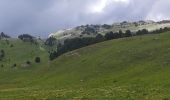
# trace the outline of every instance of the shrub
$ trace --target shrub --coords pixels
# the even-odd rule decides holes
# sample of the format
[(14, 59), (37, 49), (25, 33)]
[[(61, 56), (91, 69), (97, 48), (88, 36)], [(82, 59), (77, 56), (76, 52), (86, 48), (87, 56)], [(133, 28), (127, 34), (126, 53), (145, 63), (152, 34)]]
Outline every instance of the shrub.
[(16, 67), (17, 65), (18, 64), (14, 64), (13, 67)]
[(26, 64), (30, 65), (32, 63), (29, 61), (27, 61)]
[(13, 43), (12, 45), (11, 43), (10, 47), (14, 47)]
[(124, 33), (121, 31), (123, 30), (119, 30), (119, 34), (120, 38), (124, 37)]
[(35, 43), (34, 38), (36, 38), (28, 34), (21, 34), (23, 35), (19, 35), (18, 38), (25, 42), (29, 42), (34, 43), (34, 41)]
[(169, 100), (169, 98), (167, 97), (165, 97), (161, 100)]
[(0, 61), (5, 57), (5, 53), (4, 50), (1, 50), (0, 53)]
[(50, 52), (49, 54), (49, 58), (51, 61), (58, 57), (59, 55), (55, 50), (54, 52)]
[(36, 63), (40, 63), (41, 62), (40, 57), (36, 57), (35, 60)]

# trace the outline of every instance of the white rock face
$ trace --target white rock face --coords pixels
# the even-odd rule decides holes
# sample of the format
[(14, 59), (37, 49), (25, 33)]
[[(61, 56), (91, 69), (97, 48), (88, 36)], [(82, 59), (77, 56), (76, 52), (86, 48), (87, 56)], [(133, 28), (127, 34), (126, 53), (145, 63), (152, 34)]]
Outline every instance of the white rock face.
[(52, 33), (48, 36), (51, 37), (60, 37), (64, 35), (64, 34), (68, 32), (69, 34), (69, 31), (73, 29), (74, 28), (69, 28), (71, 29), (67, 29), (56, 31), (58, 32)]

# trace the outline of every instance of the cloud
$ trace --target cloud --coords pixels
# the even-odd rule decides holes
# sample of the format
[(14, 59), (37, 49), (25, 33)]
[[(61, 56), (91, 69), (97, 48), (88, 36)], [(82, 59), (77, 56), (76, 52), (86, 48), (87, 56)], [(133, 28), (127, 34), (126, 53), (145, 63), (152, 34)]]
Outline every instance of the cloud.
[(8, 0), (0, 0), (0, 31), (3, 31), (11, 35), (16, 36), (19, 34), (26, 33), (30, 33), (36, 35), (40, 35), (44, 37), (48, 35), (49, 33), (54, 32), (60, 29), (68, 28), (84, 24), (99, 24), (108, 23), (110, 24), (114, 22), (123, 21), (125, 20), (130, 21), (148, 19), (160, 20), (163, 19), (168, 19), (170, 16), (168, 9), (170, 9), (169, 5), (170, 1), (166, 0), (82, 0), (27, 0), (14, 0), (16, 1)]
[(155, 3), (152, 7), (151, 10), (148, 15), (146, 19), (151, 19), (159, 21), (158, 20), (166, 19), (170, 19), (170, 15), (169, 11), (170, 7), (169, 4), (170, 6), (170, 1), (168, 0), (161, 0), (163, 1), (160, 0), (156, 2)]

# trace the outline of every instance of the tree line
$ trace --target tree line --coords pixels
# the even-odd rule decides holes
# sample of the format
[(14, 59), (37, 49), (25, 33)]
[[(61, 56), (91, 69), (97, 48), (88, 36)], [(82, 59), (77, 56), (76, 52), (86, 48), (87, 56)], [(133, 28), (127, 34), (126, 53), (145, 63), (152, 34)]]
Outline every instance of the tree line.
[[(149, 34), (158, 34), (164, 32), (170, 31), (170, 28), (164, 27), (166, 28), (162, 28), (152, 31), (149, 32), (147, 29), (138, 30), (137, 32), (132, 32), (129, 30), (124, 31), (126, 32), (122, 32), (120, 29), (119, 32), (115, 32), (115, 33), (111, 31), (106, 33), (105, 35), (97, 34), (96, 37), (78, 37), (70, 39), (67, 39), (65, 40), (63, 46), (62, 44), (58, 44), (57, 49), (57, 51), (48, 52), (50, 53), (49, 56), (50, 60), (53, 60), (59, 56), (67, 52), (83, 47), (93, 44), (109, 40), (121, 38), (136, 36), (140, 35)], [(53, 44), (54, 38), (51, 38), (47, 39), (49, 43), (50, 40), (50, 43), (48, 44), (52, 44), (50, 46)]]

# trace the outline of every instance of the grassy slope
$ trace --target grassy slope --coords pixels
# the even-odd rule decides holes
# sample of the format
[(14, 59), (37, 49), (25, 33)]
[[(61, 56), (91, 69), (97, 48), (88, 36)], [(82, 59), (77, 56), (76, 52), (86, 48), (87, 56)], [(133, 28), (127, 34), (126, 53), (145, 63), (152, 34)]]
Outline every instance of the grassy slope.
[[(55, 99), (94, 99), (100, 100), (107, 99), (131, 100), (135, 99), (158, 100), (166, 99), (170, 98), (170, 36), (170, 32), (154, 35), (147, 35), (139, 37), (135, 37), (108, 41), (83, 48), (74, 51), (66, 54), (58, 58), (52, 62), (47, 62), (45, 57), (46, 57), (45, 51), (38, 54), (43, 54), (42, 58), (44, 61), (40, 64), (33, 64), (33, 67), (29, 68), (24, 68), (12, 69), (1, 68), (0, 75), (0, 98), (7, 99)], [(27, 53), (24, 57), (28, 57), (27, 48), (30, 46), (26, 45), (24, 50), (17, 48), (16, 53), (20, 53), (23, 52), (23, 54)], [(29, 47), (34, 50), (38, 51), (37, 47)], [(18, 61), (22, 60), (19, 56)], [(20, 45), (21, 47), (25, 45)], [(14, 52), (13, 50), (9, 52)]]

